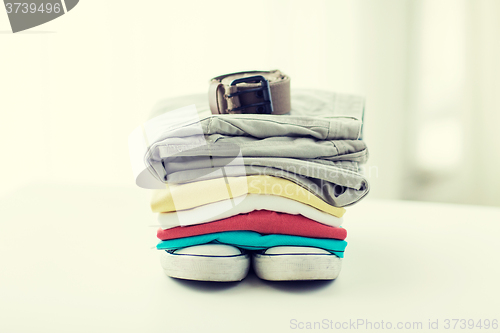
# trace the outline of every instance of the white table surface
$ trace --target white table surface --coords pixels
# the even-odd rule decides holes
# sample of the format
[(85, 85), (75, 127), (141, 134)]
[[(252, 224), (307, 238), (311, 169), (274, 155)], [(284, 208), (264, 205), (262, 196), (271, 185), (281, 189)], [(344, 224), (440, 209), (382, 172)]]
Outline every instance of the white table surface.
[[(282, 283), (261, 281), (252, 273), (241, 283), (218, 284), (177, 280), (165, 276), (159, 264), (157, 251), (152, 248), (156, 243), (153, 213), (149, 211), (147, 195), (143, 189), (39, 184), (26, 187), (0, 199), (0, 332), (274, 332), (307, 331), (293, 328), (293, 323), (321, 322), (347, 322), (360, 319), (387, 324), (423, 322), (423, 331), (427, 331), (429, 320), (438, 322), (440, 331), (473, 331), (469, 329), (444, 330), (445, 319), (500, 319), (500, 209), (482, 207), (406, 202), (365, 200), (347, 210), (344, 226), (348, 229), (348, 245), (342, 271), (338, 279), (332, 282), (288, 282)], [(356, 331), (380, 331), (360, 325)], [(496, 332), (500, 329), (480, 330), (476, 331)], [(323, 328), (315, 331), (336, 331)]]

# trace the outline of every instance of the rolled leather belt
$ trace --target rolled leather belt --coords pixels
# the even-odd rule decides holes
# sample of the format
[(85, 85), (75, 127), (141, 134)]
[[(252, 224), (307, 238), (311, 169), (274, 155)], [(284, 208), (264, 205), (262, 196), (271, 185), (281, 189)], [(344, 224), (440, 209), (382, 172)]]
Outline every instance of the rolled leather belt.
[(271, 71), (254, 71), (233, 73), (219, 76), (214, 78), (210, 81), (209, 94), (209, 102), (212, 114), (242, 114), (247, 113), (270, 114), (285, 114), (291, 112), (290, 89), (290, 78), (278, 70)]

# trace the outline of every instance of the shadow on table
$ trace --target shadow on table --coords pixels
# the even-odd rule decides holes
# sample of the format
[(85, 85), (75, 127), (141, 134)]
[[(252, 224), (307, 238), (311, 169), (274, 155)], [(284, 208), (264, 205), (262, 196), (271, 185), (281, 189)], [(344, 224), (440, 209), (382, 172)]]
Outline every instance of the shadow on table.
[(273, 288), (286, 292), (297, 293), (306, 293), (323, 289), (332, 286), (335, 280), (302, 281), (266, 281), (262, 280), (262, 283)]
[(220, 291), (230, 289), (235, 287), (242, 282), (221, 282), (199, 281), (187, 280), (172, 278), (175, 282), (182, 286), (187, 288), (196, 289), (200, 291)]

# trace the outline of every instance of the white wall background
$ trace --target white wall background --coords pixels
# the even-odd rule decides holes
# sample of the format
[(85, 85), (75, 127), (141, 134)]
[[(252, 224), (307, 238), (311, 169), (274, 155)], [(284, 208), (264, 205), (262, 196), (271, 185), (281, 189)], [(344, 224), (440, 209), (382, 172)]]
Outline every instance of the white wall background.
[(0, 100), (1, 195), (28, 183), (41, 181), (134, 186), (128, 159), (127, 135), (144, 119), (157, 100), (166, 97), (206, 91), (209, 78), (220, 74), (249, 69), (280, 69), (292, 77), (292, 87), (315, 87), (365, 95), (367, 99), (365, 135), (371, 154), (367, 172), (372, 184), (372, 197), (500, 205), (499, 148), (500, 94), (500, 2), (493, 0), (469, 0), (285, 1), (147, 1), (139, 2), (86, 0), (61, 18), (22, 33), (11, 34), (6, 12), (0, 12)]

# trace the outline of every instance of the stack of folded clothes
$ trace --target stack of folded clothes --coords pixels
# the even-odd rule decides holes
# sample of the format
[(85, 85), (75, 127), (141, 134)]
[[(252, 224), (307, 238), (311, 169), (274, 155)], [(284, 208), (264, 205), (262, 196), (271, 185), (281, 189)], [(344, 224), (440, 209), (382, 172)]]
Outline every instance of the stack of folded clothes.
[(358, 164), (366, 161), (368, 155), (366, 145), (361, 139), (364, 101), (361, 97), (314, 90), (298, 90), (291, 93), (292, 111), (287, 115), (235, 114), (211, 115), (206, 95), (193, 95), (165, 101), (159, 104), (149, 121), (132, 133), (129, 142), (136, 182), (139, 186), (154, 189), (151, 206), (160, 227), (157, 232), (162, 266), (168, 276), (185, 279), (213, 281), (240, 281), (246, 276), (252, 260), (256, 275), (265, 280), (314, 280), (335, 279), (339, 273), (346, 243), (346, 230), (341, 227), (346, 206), (354, 204), (369, 192), (368, 182), (358, 171)]

